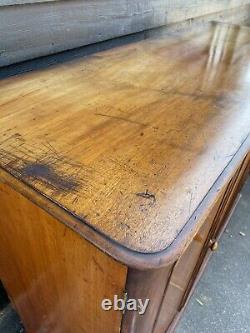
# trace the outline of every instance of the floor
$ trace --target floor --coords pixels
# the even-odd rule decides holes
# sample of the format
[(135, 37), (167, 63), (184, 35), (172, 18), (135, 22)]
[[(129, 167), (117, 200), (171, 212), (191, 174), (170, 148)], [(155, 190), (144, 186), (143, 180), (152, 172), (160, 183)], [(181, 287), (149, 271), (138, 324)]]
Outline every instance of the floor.
[[(196, 290), (188, 305), (185, 313), (175, 333), (244, 333), (242, 332), (250, 333), (250, 245), (250, 178), (242, 190), (242, 196), (227, 228), (221, 239), (218, 251), (214, 253)], [(0, 333), (25, 333), (18, 317), (11, 307), (3, 290), (0, 285)]]

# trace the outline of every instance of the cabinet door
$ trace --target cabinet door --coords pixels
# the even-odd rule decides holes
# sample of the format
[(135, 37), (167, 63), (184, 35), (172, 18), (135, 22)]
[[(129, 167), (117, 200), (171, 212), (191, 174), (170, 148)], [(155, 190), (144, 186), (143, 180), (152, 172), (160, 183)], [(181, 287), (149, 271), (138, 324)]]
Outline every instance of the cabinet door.
[(179, 313), (188, 295), (191, 285), (197, 274), (197, 268), (201, 258), (202, 254), (204, 248), (216, 214), (216, 211), (219, 207), (220, 201), (218, 201), (214, 207), (211, 213), (197, 233), (176, 264), (171, 276), (158, 317), (155, 327), (154, 333), (164, 333), (174, 319)]

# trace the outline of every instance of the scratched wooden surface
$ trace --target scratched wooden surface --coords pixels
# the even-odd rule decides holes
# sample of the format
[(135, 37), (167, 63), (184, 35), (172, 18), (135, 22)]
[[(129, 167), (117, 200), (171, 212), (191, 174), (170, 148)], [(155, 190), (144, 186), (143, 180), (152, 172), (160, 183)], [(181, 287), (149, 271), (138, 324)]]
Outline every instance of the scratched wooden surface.
[(201, 29), (183, 34), (171, 34), (148, 39), (40, 70), (5, 79), (0, 82), (0, 166), (31, 186), (60, 206), (101, 233), (130, 249), (141, 252), (151, 253), (163, 250), (171, 244), (218, 177), (248, 136), (250, 128), (250, 28), (220, 24), (209, 24)]

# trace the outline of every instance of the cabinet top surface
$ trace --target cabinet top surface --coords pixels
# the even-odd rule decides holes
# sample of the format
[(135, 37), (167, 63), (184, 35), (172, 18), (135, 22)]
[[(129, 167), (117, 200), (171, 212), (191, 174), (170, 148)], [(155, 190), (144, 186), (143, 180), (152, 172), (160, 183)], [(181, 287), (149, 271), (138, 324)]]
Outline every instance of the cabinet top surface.
[(64, 209), (109, 238), (134, 251), (146, 253), (158, 252), (168, 247), (174, 240), (248, 135), (250, 127), (250, 28), (220, 24), (212, 24), (199, 29), (186, 32), (152, 36), (146, 39), (38, 70), (0, 80), (0, 166), (38, 191)]

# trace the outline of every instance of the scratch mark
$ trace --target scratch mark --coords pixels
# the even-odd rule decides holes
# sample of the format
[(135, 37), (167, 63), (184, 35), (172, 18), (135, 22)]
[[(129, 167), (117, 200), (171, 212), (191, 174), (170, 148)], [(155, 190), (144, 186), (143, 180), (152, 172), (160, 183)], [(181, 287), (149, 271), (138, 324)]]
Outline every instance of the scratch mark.
[(191, 206), (193, 198), (193, 193), (191, 192), (189, 192), (190, 196), (189, 207), (189, 216), (191, 212)]
[(101, 266), (93, 256), (92, 259), (96, 267), (102, 272), (103, 272), (103, 268)]
[(110, 115), (98, 113), (95, 113), (95, 115), (106, 117), (115, 119), (125, 121), (130, 123), (135, 124), (142, 126), (146, 126), (148, 125), (140, 122), (135, 121), (122, 117)]
[(156, 202), (156, 198), (154, 194), (149, 192), (148, 191), (147, 189), (145, 192), (140, 192), (136, 193), (136, 195), (142, 197), (146, 199), (153, 199), (154, 202)]

